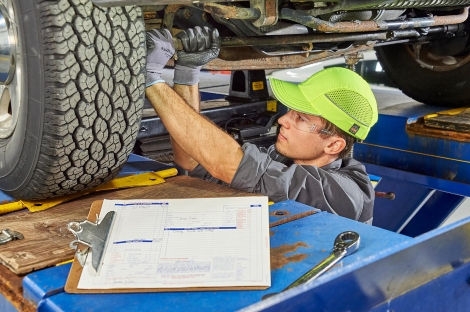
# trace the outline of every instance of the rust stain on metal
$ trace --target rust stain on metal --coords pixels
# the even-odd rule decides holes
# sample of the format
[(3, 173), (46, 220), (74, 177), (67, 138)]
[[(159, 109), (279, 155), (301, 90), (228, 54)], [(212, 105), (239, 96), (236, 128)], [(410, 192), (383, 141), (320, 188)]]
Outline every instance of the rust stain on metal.
[(298, 253), (290, 255), (289, 254), (294, 252), (300, 247), (307, 247), (307, 244), (303, 242), (299, 242), (289, 245), (284, 245), (277, 247), (271, 249), (271, 269), (277, 269), (281, 268), (287, 264), (293, 262), (300, 262), (305, 259), (307, 255), (302, 253)]
[(434, 25), (440, 25), (457, 24), (462, 23), (466, 21), (469, 15), (469, 7), (464, 7), (459, 14), (453, 15), (435, 16), (433, 17), (434, 23)]
[(203, 6), (204, 11), (208, 12), (208, 13), (222, 17), (227, 19), (231, 19), (236, 17), (239, 15), (238, 8), (234, 6), (226, 6), (215, 3), (204, 3)]
[(287, 210), (275, 210), (270, 213), (271, 216), (283, 216), (288, 215), (291, 213)]
[(378, 22), (372, 21), (354, 21), (352, 22), (348, 22), (326, 23), (322, 23), (317, 26), (317, 29), (322, 32), (344, 33), (355, 32), (376, 31), (380, 30), (380, 28), (377, 23)]
[[(317, 210), (310, 210), (304, 212), (295, 214), (288, 217), (285, 217), (279, 220), (270, 223), (270, 228), (283, 224), (300, 219), (314, 214), (318, 212)], [(274, 215), (278, 216), (287, 215), (290, 213), (279, 214), (285, 212), (282, 210), (276, 210), (278, 211), (274, 211)]]
[[(341, 51), (324, 51), (316, 53), (311, 53), (306, 56), (304, 55), (298, 55), (276, 56), (267, 57), (259, 55), (256, 58), (255, 50), (244, 47), (239, 47), (235, 49), (231, 48), (222, 48), (219, 55), (219, 58), (213, 60), (204, 66), (205, 69), (212, 70), (228, 70), (251, 69), (277, 69), (297, 67), (314, 63), (318, 61), (341, 56), (343, 55)], [(373, 46), (373, 44), (369, 44), (365, 45), (360, 45), (351, 49), (348, 53), (355, 53), (370, 50)]]
[(250, 8), (246, 8), (234, 6), (230, 6), (213, 3), (203, 3), (202, 7), (204, 11), (213, 15), (226, 19), (243, 19), (241, 20), (250, 19), (255, 19), (259, 18), (259, 11)]

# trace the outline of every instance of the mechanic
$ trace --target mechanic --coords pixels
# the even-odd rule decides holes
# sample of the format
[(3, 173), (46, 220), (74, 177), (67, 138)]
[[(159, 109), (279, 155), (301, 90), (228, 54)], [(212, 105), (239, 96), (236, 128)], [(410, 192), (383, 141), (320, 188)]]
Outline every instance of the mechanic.
[(294, 200), (322, 210), (370, 224), (373, 217), (374, 190), (364, 166), (350, 156), (354, 142), (365, 138), (378, 117), (376, 101), (368, 83), (357, 74), (345, 68), (329, 68), (314, 74), (304, 82), (297, 84), (269, 77), (271, 88), (276, 98), (291, 110), (278, 119), (280, 127), (276, 143), (266, 150), (249, 143), (240, 146), (237, 141), (207, 118), (199, 114), (200, 99), (198, 87), (200, 67), (217, 57), (220, 49), (220, 38), (217, 30), (195, 27), (181, 32), (177, 36), (182, 42), (185, 50), (176, 52), (173, 87), (169, 86), (161, 77), (163, 69), (175, 52), (172, 36), (168, 30), (152, 30), (147, 33), (148, 56), (147, 61), (146, 95), (171, 136), (175, 163), (194, 176), (213, 181), (222, 181), (236, 189), (267, 195), (272, 201)]

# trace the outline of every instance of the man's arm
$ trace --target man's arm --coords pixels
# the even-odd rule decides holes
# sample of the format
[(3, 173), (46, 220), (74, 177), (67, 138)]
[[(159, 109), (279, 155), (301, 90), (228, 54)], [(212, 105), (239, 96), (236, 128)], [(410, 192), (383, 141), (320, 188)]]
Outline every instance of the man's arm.
[[(152, 105), (161, 119), (172, 138), (183, 152), (192, 157), (194, 161), (200, 164), (214, 177), (227, 183), (231, 182), (235, 174), (243, 156), (243, 152), (239, 144), (228, 134), (221, 129), (216, 125), (201, 115), (186, 103), (184, 99), (177, 94), (171, 87), (164, 83), (157, 83), (146, 88), (146, 95)], [(191, 166), (195, 167), (195, 162)]]
[[(189, 106), (193, 108), (196, 112), (200, 113), (200, 95), (198, 85), (190, 85), (174, 84), (173, 88), (177, 94), (181, 96), (186, 102)], [(198, 165), (198, 162), (184, 151), (174, 139), (170, 136), (174, 158), (175, 163), (179, 165), (183, 169), (191, 171)]]
[(146, 95), (170, 134), (175, 151), (176, 162), (184, 168), (191, 170), (199, 163), (214, 177), (227, 183), (231, 182), (236, 172), (243, 155), (242, 149), (234, 139), (209, 120), (199, 114), (199, 94), (197, 86), (201, 66), (218, 56), (220, 48), (220, 42), (218, 31), (207, 28), (196, 27), (179, 33), (178, 37), (182, 43), (184, 50), (177, 53), (174, 76), (175, 91), (160, 79), (164, 66), (175, 51), (171, 35), (168, 30), (154, 30), (147, 33), (148, 42)]

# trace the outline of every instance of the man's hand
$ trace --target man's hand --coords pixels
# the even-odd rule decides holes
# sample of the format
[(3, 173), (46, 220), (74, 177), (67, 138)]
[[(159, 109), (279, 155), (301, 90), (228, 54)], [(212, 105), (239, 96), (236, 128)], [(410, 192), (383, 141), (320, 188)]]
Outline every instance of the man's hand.
[(147, 43), (147, 65), (146, 88), (154, 84), (161, 82), (165, 82), (161, 77), (163, 70), (165, 66), (169, 60), (174, 54), (175, 50), (173, 46), (173, 40), (170, 31), (167, 29), (155, 29), (148, 32), (146, 41)]
[(199, 72), (201, 67), (218, 56), (220, 49), (220, 39), (217, 29), (210, 29), (207, 27), (202, 28), (198, 26), (194, 28), (190, 28), (179, 33), (177, 37), (181, 40), (184, 50), (177, 52), (177, 59), (175, 64), (174, 83), (186, 85), (193, 85), (199, 83)]

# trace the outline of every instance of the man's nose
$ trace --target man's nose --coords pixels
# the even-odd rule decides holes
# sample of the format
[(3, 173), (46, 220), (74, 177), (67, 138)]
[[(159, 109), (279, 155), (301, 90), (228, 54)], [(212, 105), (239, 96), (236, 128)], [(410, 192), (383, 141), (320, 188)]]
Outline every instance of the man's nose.
[(289, 118), (288, 119), (287, 113), (278, 118), (278, 124), (280, 124), (282, 126), (287, 127)]

